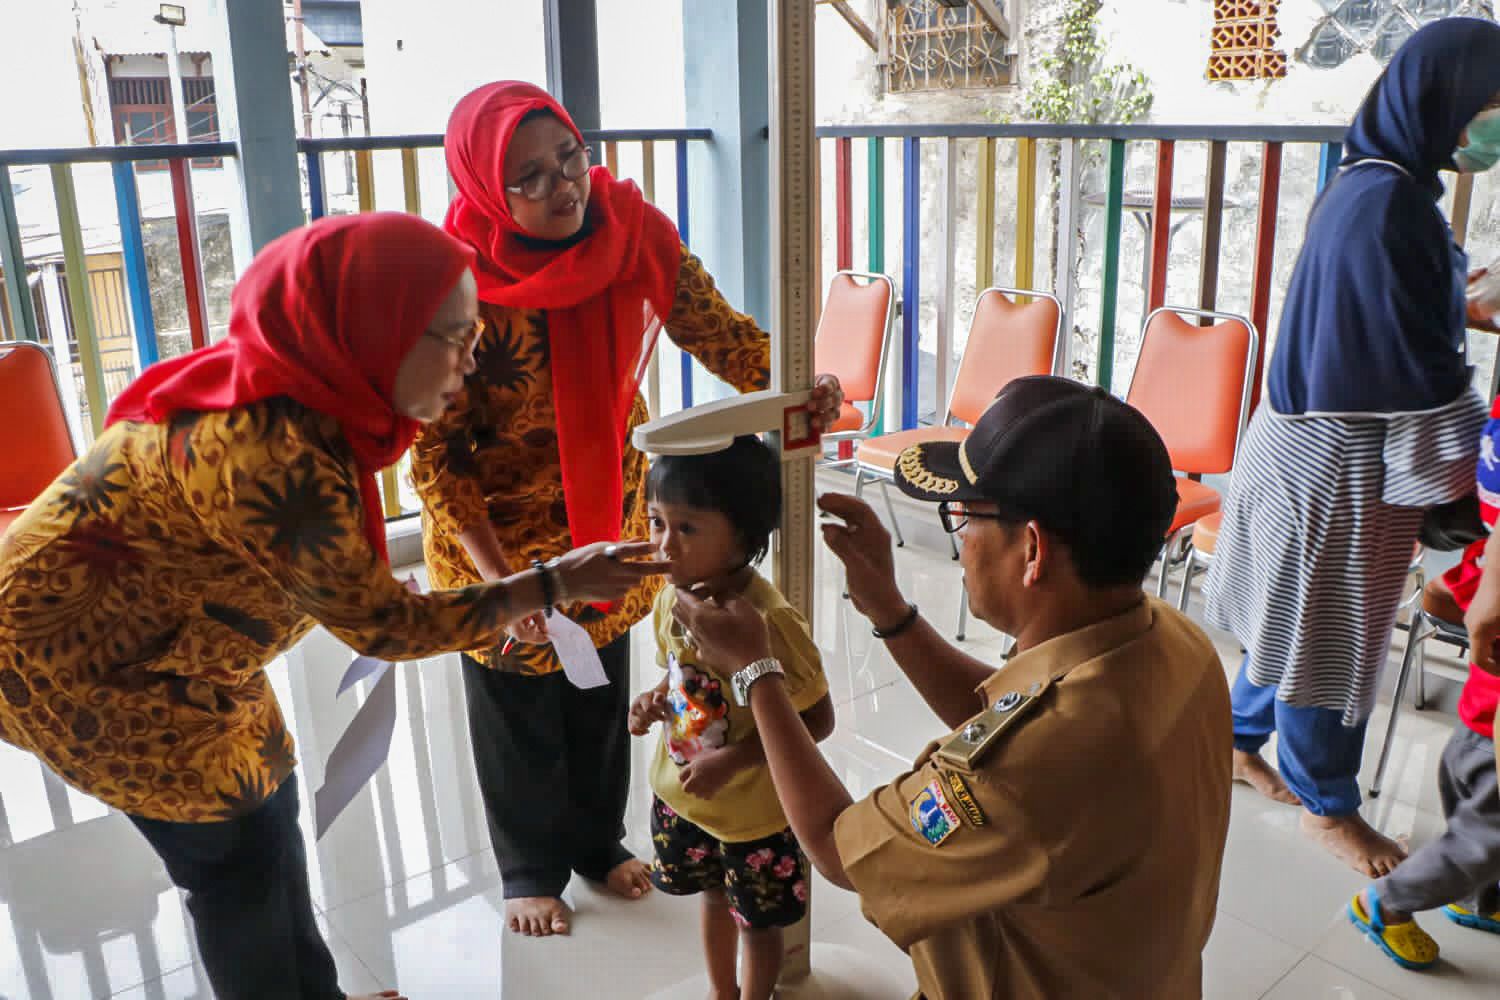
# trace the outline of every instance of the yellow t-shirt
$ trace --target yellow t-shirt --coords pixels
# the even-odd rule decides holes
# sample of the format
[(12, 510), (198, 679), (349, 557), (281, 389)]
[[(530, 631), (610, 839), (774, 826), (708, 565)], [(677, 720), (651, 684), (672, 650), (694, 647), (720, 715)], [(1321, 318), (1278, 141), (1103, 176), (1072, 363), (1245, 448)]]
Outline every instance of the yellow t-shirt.
[[(729, 678), (700, 662), (672, 613), (676, 600), (676, 588), (667, 587), (658, 595), (653, 612), (653, 624), (658, 646), (658, 664), (669, 672), (668, 696), (676, 715), (675, 723), (664, 728), (651, 769), (651, 784), (656, 796), (678, 814), (723, 843), (741, 843), (773, 835), (788, 827), (766, 765), (748, 768), (735, 775), (709, 800), (685, 793), (679, 779), (680, 768), (699, 753), (741, 741), (756, 731), (751, 709), (735, 703)], [(828, 683), (808, 624), (769, 581), (757, 574), (744, 591), (744, 597), (763, 614), (769, 627), (772, 653), (785, 670), (788, 693), (799, 713), (808, 710), (828, 693)]]

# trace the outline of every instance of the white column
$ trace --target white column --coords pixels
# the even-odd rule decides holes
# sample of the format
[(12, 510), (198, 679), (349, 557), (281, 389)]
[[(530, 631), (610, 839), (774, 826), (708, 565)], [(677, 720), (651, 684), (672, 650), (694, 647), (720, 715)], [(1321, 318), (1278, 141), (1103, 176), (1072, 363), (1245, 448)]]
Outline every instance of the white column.
[(45, 312), (62, 400), (71, 435), (78, 453), (83, 454), (90, 442), (85, 433), (80, 402), (67, 340), (67, 319), (62, 290), (62, 277), (57, 263), (44, 264), (41, 278)]

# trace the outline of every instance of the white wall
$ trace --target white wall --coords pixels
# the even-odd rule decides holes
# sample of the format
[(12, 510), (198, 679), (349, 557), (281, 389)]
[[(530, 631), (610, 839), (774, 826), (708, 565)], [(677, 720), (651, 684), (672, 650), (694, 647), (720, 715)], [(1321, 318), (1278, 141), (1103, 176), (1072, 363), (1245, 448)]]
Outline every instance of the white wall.
[(70, 4), (54, 0), (43, 3), (26, 3), (21, 0), (0, 0), (0, 63), (0, 128), (0, 147), (13, 148), (87, 145), (88, 136), (73, 42), (73, 17)]

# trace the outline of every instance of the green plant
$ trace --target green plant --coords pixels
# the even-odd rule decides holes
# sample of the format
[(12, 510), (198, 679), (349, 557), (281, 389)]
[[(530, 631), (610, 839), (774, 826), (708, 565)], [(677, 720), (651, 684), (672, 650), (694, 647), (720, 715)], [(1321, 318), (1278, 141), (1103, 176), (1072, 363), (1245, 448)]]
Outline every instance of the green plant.
[(1107, 45), (1098, 33), (1098, 17), (1103, 0), (1067, 0), (1061, 21), (1062, 34), (1056, 48), (1041, 55), (1034, 63), (1035, 80), (1022, 92), (1019, 102), (1019, 115), (1028, 120), (1061, 124), (1131, 123), (1148, 113), (1154, 99), (1147, 76), (1131, 64), (1108, 62)]
[[(1098, 18), (1104, 0), (1066, 0), (1061, 22), (1061, 35), (1055, 48), (1039, 55), (1033, 62), (1033, 79), (1018, 98), (1017, 111), (1022, 120), (1060, 124), (1130, 124), (1149, 113), (1154, 97), (1148, 77), (1129, 62), (1109, 62), (1108, 46), (1098, 32)], [(1048, 169), (1051, 179), (1051, 221), (1054, 238), (1051, 250), (1051, 271), (1056, 274), (1059, 250), (1065, 241), (1061, 238), (1061, 164), (1058, 150), (1054, 146), (1048, 154)], [(1103, 160), (1101, 143), (1087, 142), (1082, 145), (1084, 174), (1096, 181)], [(1086, 231), (1081, 222), (1076, 236), (1077, 259), (1073, 263), (1075, 270), (1085, 254)], [(1088, 378), (1087, 362), (1079, 358), (1073, 375)], [(1085, 336), (1075, 323), (1073, 336)]]

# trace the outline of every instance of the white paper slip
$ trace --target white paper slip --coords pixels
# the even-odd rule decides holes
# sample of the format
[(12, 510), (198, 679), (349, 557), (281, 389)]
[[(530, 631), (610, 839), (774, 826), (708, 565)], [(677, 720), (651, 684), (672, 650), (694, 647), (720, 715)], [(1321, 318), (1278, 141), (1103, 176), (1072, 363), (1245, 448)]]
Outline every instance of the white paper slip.
[[(388, 755), (396, 716), (395, 675), (391, 663), (371, 656), (356, 656), (343, 674), (335, 696), (340, 696), (363, 680), (373, 678), (371, 692), (331, 752), (325, 765), (324, 782), (315, 794), (316, 837), (320, 839), (359, 791), (384, 764)], [(412, 576), (402, 583), (410, 593), (421, 593), (419, 582)]]
[(377, 682), (384, 671), (390, 669), (391, 663), (373, 657), (361, 655), (355, 658), (346, 670), (340, 682), (336, 693), (336, 697), (341, 695), (361, 681), (368, 677), (375, 677)]
[(396, 707), (395, 671), (389, 669), (390, 663), (375, 661), (383, 669), (368, 696), (330, 754), (325, 767), (324, 782), (314, 795), (316, 838), (321, 839), (335, 820), (386, 761), (395, 725)]
[(610, 683), (592, 639), (584, 628), (562, 614), (556, 614), (547, 619), (547, 631), (568, 679), (577, 688), (588, 689), (606, 685)]

